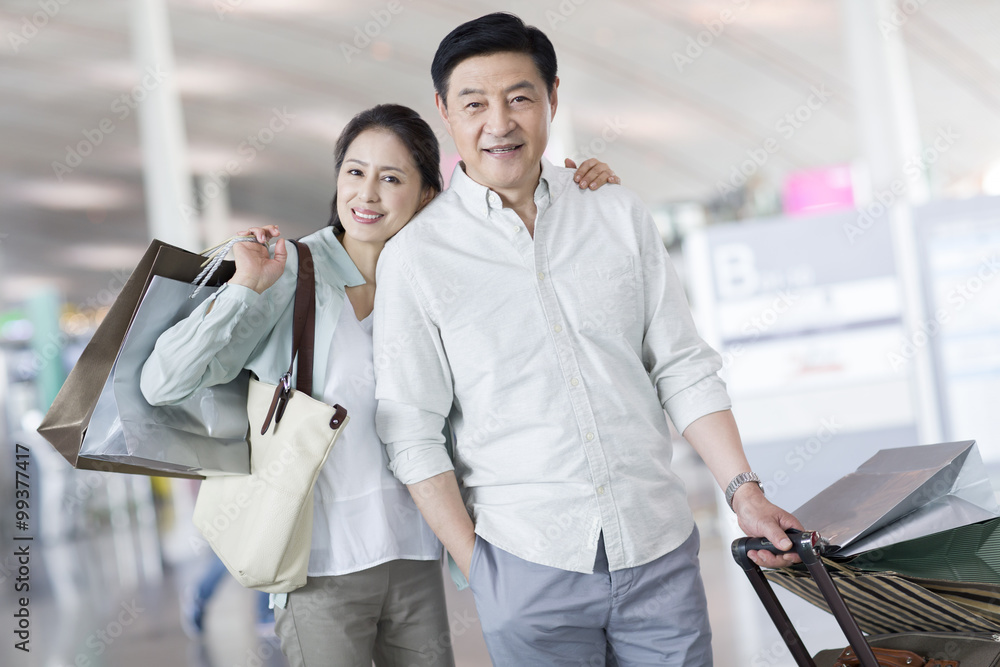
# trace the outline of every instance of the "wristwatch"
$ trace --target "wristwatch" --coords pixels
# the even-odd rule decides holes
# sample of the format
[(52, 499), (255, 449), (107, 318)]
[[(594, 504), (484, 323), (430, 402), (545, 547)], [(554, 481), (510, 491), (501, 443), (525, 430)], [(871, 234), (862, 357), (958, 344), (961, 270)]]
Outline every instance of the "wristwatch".
[(763, 488), (759, 476), (753, 472), (744, 472), (735, 476), (728, 486), (725, 492), (726, 501), (732, 511), (736, 512), (733, 507), (733, 498), (737, 490), (743, 485), (750, 482), (755, 483), (760, 487), (763, 493)]

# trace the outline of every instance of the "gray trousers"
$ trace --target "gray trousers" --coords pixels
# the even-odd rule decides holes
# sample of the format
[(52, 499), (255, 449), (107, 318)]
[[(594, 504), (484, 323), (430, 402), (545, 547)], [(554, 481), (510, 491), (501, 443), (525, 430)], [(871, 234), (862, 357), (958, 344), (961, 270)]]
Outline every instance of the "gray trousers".
[(697, 527), (678, 549), (642, 566), (610, 572), (601, 537), (593, 574), (582, 574), (531, 563), (502, 550), (477, 536), (471, 565), (470, 582), (490, 656), (497, 667), (562, 666), (587, 667), (657, 665), (680, 667), (708, 667), (712, 666), (711, 640), (706, 599), (698, 563), (699, 537)]
[(286, 607), (275, 609), (275, 631), (281, 641), (282, 650), (292, 667), (371, 667), (373, 659), (377, 667), (454, 667), (454, 661), (443, 587), (442, 567), (439, 561), (396, 560), (362, 571), (345, 575), (309, 578), (305, 586), (289, 594)]

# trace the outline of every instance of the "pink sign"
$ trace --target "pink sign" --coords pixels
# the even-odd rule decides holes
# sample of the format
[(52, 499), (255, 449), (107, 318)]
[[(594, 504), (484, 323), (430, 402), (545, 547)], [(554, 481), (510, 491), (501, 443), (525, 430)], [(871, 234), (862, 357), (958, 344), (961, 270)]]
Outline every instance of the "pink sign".
[(794, 172), (786, 177), (783, 195), (783, 212), (788, 215), (802, 215), (854, 208), (854, 199), (850, 165), (841, 165), (812, 170)]

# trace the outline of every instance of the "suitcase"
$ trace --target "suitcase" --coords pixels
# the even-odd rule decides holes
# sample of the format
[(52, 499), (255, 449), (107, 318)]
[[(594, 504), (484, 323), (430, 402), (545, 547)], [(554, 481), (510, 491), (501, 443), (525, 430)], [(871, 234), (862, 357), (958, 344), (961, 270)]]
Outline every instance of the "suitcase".
[(782, 553), (764, 538), (740, 538), (732, 544), (733, 557), (744, 571), (799, 667), (1000, 667), (1000, 634), (910, 633), (865, 637), (821, 560), (824, 542), (818, 532), (788, 530), (787, 534), (841, 627), (850, 645), (843, 649), (821, 651), (814, 658), (810, 656), (760, 568), (746, 554), (753, 549)]

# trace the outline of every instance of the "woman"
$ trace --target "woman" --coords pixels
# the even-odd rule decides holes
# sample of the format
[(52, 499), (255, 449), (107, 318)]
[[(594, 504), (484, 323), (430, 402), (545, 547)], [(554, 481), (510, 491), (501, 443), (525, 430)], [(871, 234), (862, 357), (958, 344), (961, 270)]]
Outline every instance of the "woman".
[[(315, 264), (317, 308), (313, 387), (317, 399), (346, 406), (352, 420), (321, 470), (315, 489), (313, 534), (307, 585), (286, 596), (276, 596), (276, 630), (290, 665), (434, 665), (453, 665), (440, 564), (441, 546), (417, 510), (406, 488), (391, 475), (384, 449), (376, 435), (371, 313), (374, 305), (376, 263), (384, 243), (441, 190), (438, 143), (429, 126), (413, 110), (397, 105), (381, 105), (358, 114), (347, 125), (336, 145), (337, 188), (329, 226), (302, 239), (311, 249)], [(142, 372), (141, 390), (152, 405), (181, 401), (199, 388), (229, 381), (246, 367), (266, 382), (276, 382), (288, 367), (297, 261), (275, 225), (247, 230), (261, 243), (238, 243), (234, 249), (237, 270), (228, 283), (187, 318), (162, 335)], [(618, 181), (604, 163), (588, 159), (576, 173), (581, 189)], [(276, 237), (273, 258), (265, 244)]]

